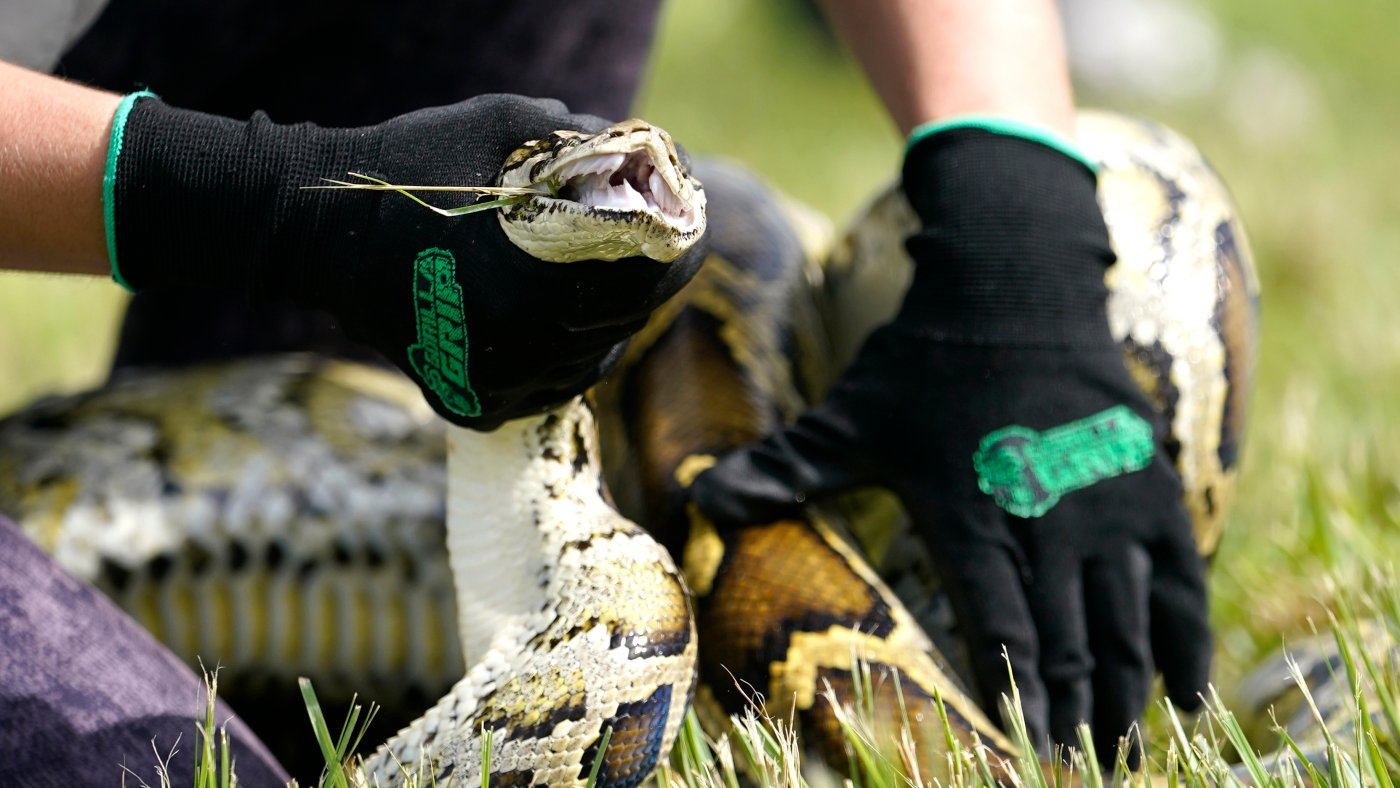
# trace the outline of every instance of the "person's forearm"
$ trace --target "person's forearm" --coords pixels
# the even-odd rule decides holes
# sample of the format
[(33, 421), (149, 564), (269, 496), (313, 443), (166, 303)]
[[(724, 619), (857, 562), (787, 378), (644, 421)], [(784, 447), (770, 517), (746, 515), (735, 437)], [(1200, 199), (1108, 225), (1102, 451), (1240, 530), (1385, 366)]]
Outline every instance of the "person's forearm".
[(107, 275), (109, 268), (103, 222), (102, 185), (112, 120), (121, 97), (0, 62), (0, 268)]
[(1052, 0), (821, 0), (828, 19), (860, 61), (903, 135), (922, 123), (971, 114), (1002, 116), (1070, 136), (1072, 132), (1073, 104), (1058, 13)]

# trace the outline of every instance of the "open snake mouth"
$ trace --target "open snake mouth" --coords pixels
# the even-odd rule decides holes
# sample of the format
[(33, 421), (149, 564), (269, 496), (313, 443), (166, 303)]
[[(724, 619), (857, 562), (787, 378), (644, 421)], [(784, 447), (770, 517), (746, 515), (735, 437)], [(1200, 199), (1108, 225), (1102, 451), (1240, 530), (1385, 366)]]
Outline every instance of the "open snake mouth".
[(563, 180), (555, 195), (558, 199), (573, 201), (586, 206), (632, 212), (645, 210), (681, 230), (689, 229), (696, 222), (696, 211), (681, 198), (660, 167), (644, 149), (627, 153), (604, 153), (587, 155), (568, 162), (552, 174)]
[(640, 120), (628, 120), (593, 134), (561, 130), (516, 151), (503, 166), (499, 182), (502, 186), (528, 189), (540, 195), (501, 210), (501, 223), (514, 242), (541, 259), (564, 262), (580, 259), (606, 259), (642, 255), (661, 261), (674, 260), (690, 248), (705, 230), (705, 197), (702, 185), (688, 173), (667, 133)]

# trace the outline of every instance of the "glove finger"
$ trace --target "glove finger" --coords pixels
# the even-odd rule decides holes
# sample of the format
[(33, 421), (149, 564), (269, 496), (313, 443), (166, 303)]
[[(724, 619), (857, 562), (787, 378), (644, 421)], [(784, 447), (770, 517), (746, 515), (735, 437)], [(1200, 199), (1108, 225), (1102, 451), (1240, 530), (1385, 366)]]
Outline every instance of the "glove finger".
[(533, 310), (549, 316), (567, 329), (582, 330), (645, 321), (654, 310), (673, 296), (691, 280), (703, 262), (708, 245), (708, 235), (704, 235), (684, 255), (668, 264), (643, 257), (633, 257), (610, 261), (586, 260), (569, 263), (545, 263), (521, 254), (512, 259), (513, 272), (531, 284), (521, 291), (533, 291), (544, 297), (544, 302), (529, 305)]
[[(1088, 615), (1088, 630), (1094, 658), (1092, 728), (1095, 747), (1102, 762), (1110, 765), (1116, 756), (1118, 741), (1139, 718), (1146, 704), (1151, 685), (1153, 668), (1149, 648), (1148, 596), (1152, 563), (1146, 550), (1136, 542), (1125, 542), (1101, 553), (1085, 564), (1084, 591)], [(1138, 753), (1135, 742), (1128, 754), (1129, 765), (1136, 767)]]
[(601, 349), (570, 360), (551, 368), (543, 377), (558, 389), (569, 389), (576, 394), (596, 383), (619, 363), (630, 341), (630, 337), (623, 336)]
[[(524, 375), (507, 386), (498, 379), (492, 380), (492, 386), (479, 396), (483, 414), (476, 417), (462, 417), (437, 408), (438, 412), (451, 422), (479, 431), (493, 431), (506, 421), (543, 413), (566, 402), (594, 385), (617, 365), (625, 353), (627, 342), (623, 341), (578, 361), (552, 368), (545, 374), (532, 374)], [(436, 403), (436, 397), (429, 396), (430, 402)]]
[(999, 714), (1001, 698), (1012, 694), (1008, 660), (1032, 742), (1044, 745), (1049, 733), (1049, 700), (1039, 669), (1040, 645), (1024, 585), (1026, 574), (1020, 548), (1011, 537), (1003, 513), (991, 506), (959, 511), (948, 509), (940, 490), (915, 488), (900, 491), (918, 533), (924, 534), (967, 644), (969, 659), (983, 707)]
[(684, 283), (675, 284), (671, 281), (676, 275), (672, 265), (643, 258), (627, 258), (613, 261), (588, 260), (569, 263), (539, 263), (538, 280), (558, 296), (554, 306), (559, 324), (570, 330), (589, 330), (642, 321)]
[[(1076, 726), (1091, 719), (1094, 694), (1091, 679), (1094, 664), (1089, 644), (1081, 561), (1075, 551), (1067, 549), (1066, 539), (1054, 537), (1061, 522), (1073, 527), (1075, 523), (1056, 518), (1060, 521), (1014, 520), (1011, 527), (1020, 539), (1030, 569), (1026, 597), (1039, 639), (1039, 674), (1045, 686), (1049, 708), (1049, 736), (1057, 744), (1077, 744)], [(1075, 517), (1073, 510), (1064, 510), (1061, 517)]]
[(691, 489), (692, 498), (707, 517), (718, 525), (738, 525), (769, 522), (795, 514), (807, 500), (864, 483), (871, 477), (871, 470), (862, 459), (863, 449), (854, 437), (856, 432), (837, 410), (824, 406), (805, 412), (793, 425), (774, 432), (759, 441), (737, 449), (723, 456), (714, 466), (697, 477)]
[(1163, 678), (1168, 697), (1182, 710), (1195, 711), (1201, 704), (1201, 694), (1207, 690), (1212, 652), (1212, 636), (1209, 624), (1205, 561), (1199, 554), (1190, 517), (1185, 508), (1179, 476), (1169, 460), (1160, 453), (1146, 473), (1156, 475), (1156, 482), (1144, 488), (1140, 509), (1151, 514), (1156, 536), (1145, 544), (1152, 562), (1148, 608), (1150, 615), (1151, 654)]
[(1159, 670), (1163, 676), (1166, 692), (1172, 703), (1186, 711), (1195, 711), (1202, 703), (1201, 695), (1207, 690), (1212, 654), (1212, 636), (1209, 624), (1204, 559), (1199, 555), (1183, 508), (1177, 506), (1177, 520), (1169, 531), (1170, 536), (1152, 547), (1153, 574), (1150, 595), (1152, 652)]
[(625, 353), (627, 345), (625, 340), (612, 346), (607, 352), (565, 368), (556, 369), (548, 378), (550, 387), (537, 388), (522, 396), (506, 410), (505, 418), (515, 418), (541, 413), (558, 406), (589, 389), (616, 367)]
[(613, 352), (616, 346), (627, 339), (627, 335), (619, 329), (597, 329), (585, 332), (568, 332), (552, 326), (527, 327), (512, 332), (501, 326), (492, 326), (469, 336), (469, 376), (488, 389), (507, 399), (514, 399), (539, 389), (561, 388), (596, 366)]
[(531, 397), (531, 401), (549, 401), (562, 402), (584, 392), (599, 382), (620, 363), (626, 352), (630, 340), (624, 339), (613, 345), (605, 352), (559, 370), (551, 379), (557, 383), (555, 389), (538, 392)]
[(589, 315), (567, 314), (561, 315), (559, 326), (566, 331), (577, 332), (610, 331), (621, 335), (618, 339), (634, 334), (645, 326), (650, 316), (650, 309), (633, 304), (614, 312)]
[(504, 136), (520, 137), (515, 146), (525, 139), (521, 134), (538, 138), (552, 131), (569, 129), (594, 132), (611, 124), (607, 121), (592, 115), (571, 113), (564, 102), (551, 98), (536, 98), (506, 93), (480, 94), (467, 100), (461, 104), (441, 109), (452, 109), (460, 106), (472, 109), (475, 114), (493, 119), (492, 131), (498, 130)]
[(564, 360), (556, 367), (562, 370), (575, 368), (613, 353), (618, 345), (627, 343), (634, 334), (646, 325), (644, 320), (605, 327), (594, 328), (580, 331), (567, 329), (560, 333), (551, 332), (549, 339), (558, 349), (555, 355)]

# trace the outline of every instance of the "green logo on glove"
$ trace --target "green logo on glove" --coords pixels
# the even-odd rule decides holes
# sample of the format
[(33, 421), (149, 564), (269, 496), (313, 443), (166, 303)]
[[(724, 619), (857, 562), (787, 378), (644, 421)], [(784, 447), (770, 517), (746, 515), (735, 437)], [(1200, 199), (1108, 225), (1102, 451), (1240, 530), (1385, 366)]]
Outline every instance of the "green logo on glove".
[(468, 380), (467, 372), (468, 342), (464, 316), (462, 289), (455, 276), (455, 258), (449, 251), (431, 247), (419, 253), (414, 266), (414, 310), (416, 318), (418, 343), (408, 346), (407, 354), (410, 364), (424, 384), (438, 396), (446, 409), (463, 417), (474, 417), (481, 413), (479, 401)]
[(1126, 406), (1116, 406), (1089, 417), (1041, 432), (1015, 425), (996, 430), (982, 438), (973, 459), (980, 489), (992, 497), (1001, 508), (1016, 516), (1029, 518), (1045, 515), (1066, 493), (1090, 486), (1100, 481), (1143, 469), (1150, 463), (1155, 451), (1151, 425)]

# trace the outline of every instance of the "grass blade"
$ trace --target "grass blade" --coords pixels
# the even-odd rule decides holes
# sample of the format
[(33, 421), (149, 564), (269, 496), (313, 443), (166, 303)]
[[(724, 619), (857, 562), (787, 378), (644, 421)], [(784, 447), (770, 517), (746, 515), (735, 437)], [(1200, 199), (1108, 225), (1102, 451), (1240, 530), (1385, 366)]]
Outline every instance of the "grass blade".
[(599, 744), (598, 750), (593, 762), (588, 779), (586, 783), (586, 788), (594, 788), (610, 741), (613, 730), (610, 725), (604, 731)]
[[(372, 176), (351, 172), (350, 176), (364, 179), (367, 183), (355, 183), (324, 178), (331, 185), (302, 187), (308, 189), (391, 191), (402, 195), (416, 203), (442, 216), (453, 217), (504, 207), (526, 201), (533, 197), (549, 194), (543, 191), (514, 187), (453, 186), (423, 186), (390, 184)], [(449, 209), (434, 206), (415, 195), (413, 191), (464, 192), (486, 195), (504, 195), (497, 199)]]
[(324, 716), (310, 681), (304, 677), (299, 677), (298, 684), (309, 715), (317, 743), (327, 764), (327, 775), (324, 784), (330, 788), (349, 788), (348, 780), (344, 772), (340, 756), (332, 739)]
[(483, 723), (481, 729), (480, 746), (481, 778), (481, 788), (489, 788), (492, 763), (493, 739), (494, 729), (488, 727)]

